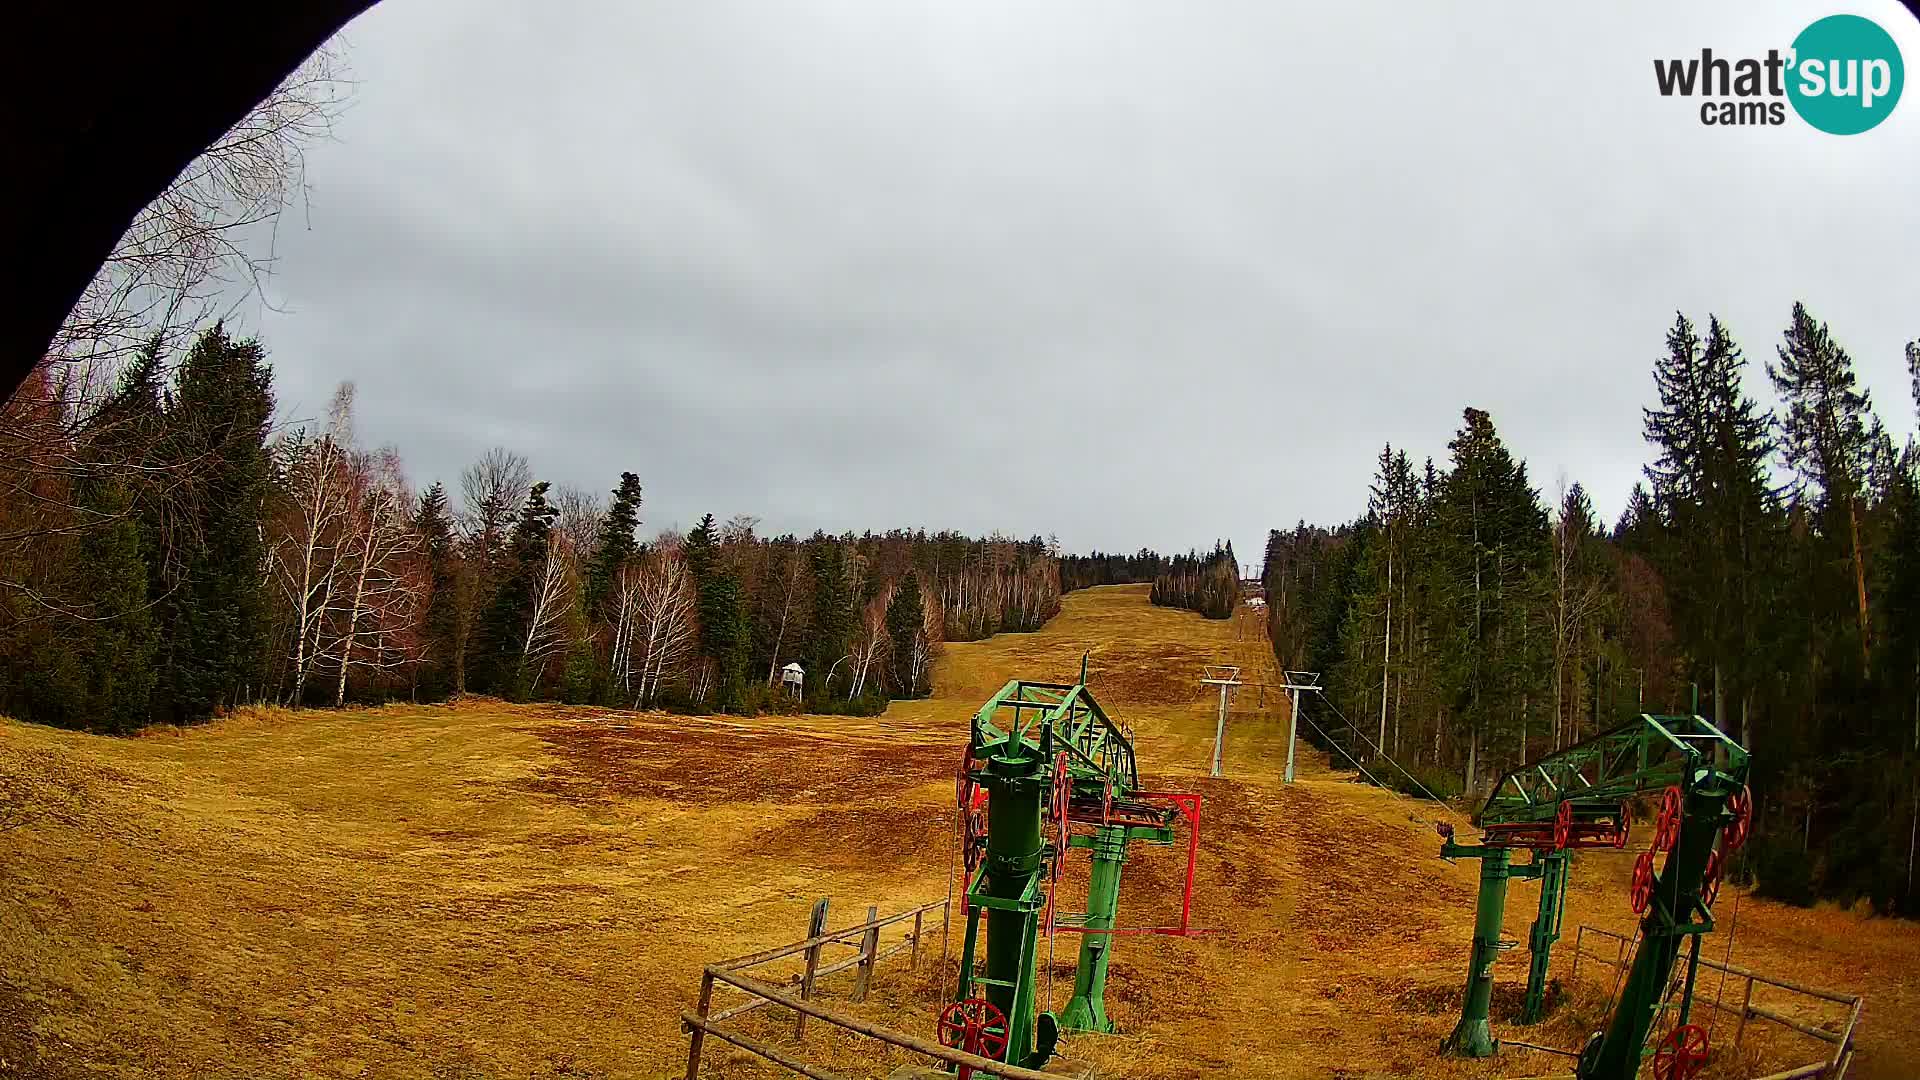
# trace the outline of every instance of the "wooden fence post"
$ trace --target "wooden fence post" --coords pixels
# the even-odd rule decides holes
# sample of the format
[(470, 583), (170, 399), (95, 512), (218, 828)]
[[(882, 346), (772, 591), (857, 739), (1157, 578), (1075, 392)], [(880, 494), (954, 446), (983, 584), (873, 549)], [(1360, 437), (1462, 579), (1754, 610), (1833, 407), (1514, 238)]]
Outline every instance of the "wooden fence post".
[[(805, 955), (805, 967), (800, 996), (802, 1000), (810, 999), (819, 958), (820, 944), (807, 948)], [(829, 905), (829, 898), (820, 898), (813, 907), (806, 937), (810, 939), (821, 936), (825, 931)], [(807, 1014), (796, 1011), (795, 1039), (804, 1038), (806, 1028)]]
[[(878, 948), (879, 927), (870, 925), (861, 938), (861, 960), (857, 966), (855, 987), (852, 1000), (857, 1003), (866, 1000)], [(871, 925), (878, 917), (878, 910), (876, 905), (870, 905), (867, 911), (867, 922)]]
[(1749, 976), (1746, 980), (1745, 988), (1733, 1043), (1735, 1049), (1739, 1048), (1744, 1032), (1744, 1028), (1748, 1019), (1753, 994), (1754, 980)]
[(910, 951), (910, 970), (917, 968), (917, 959), (920, 946), (920, 941), (922, 930), (922, 923), (923, 911), (916, 911), (914, 920), (912, 945)]
[[(704, 1028), (696, 1027), (692, 1028), (685, 1080), (696, 1080), (700, 1065), (705, 1032)], [(696, 1014), (703, 1019), (708, 1017), (714, 980), (711, 972), (704, 972), (696, 1006)]]

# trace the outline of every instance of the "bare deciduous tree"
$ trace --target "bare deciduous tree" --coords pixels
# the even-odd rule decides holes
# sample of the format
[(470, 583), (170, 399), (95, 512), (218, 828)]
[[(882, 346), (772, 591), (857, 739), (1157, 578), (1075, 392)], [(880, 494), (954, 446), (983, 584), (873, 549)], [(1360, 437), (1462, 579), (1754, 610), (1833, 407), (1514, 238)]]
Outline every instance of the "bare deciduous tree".
[(855, 632), (852, 650), (852, 677), (848, 697), (855, 698), (865, 689), (868, 679), (890, 647), (890, 639), (886, 622), (886, 611), (891, 603), (895, 586), (890, 584), (878, 592), (863, 608)]
[(301, 701), (317, 655), (331, 593), (349, 546), (344, 541), (359, 493), (353, 476), (352, 419), (353, 385), (346, 382), (336, 392), (330, 409), (328, 429), (315, 438), (296, 431), (281, 439), (275, 454), (287, 500), (277, 533), (270, 541), (270, 575), (290, 608), (292, 684), (289, 701), (296, 705)]
[(397, 640), (410, 635), (424, 606), (423, 582), (412, 563), (421, 550), (421, 539), (408, 516), (413, 499), (403, 477), (397, 452), (387, 448), (370, 461), (360, 462), (358, 490), (361, 495), (348, 541), (353, 564), (351, 588), (337, 645), (336, 707), (344, 704), (349, 675), (355, 667), (385, 671), (406, 661), (408, 650), (396, 647)]
[[(621, 622), (628, 627), (625, 649), (615, 668), (642, 709), (657, 699), (661, 684), (669, 674), (677, 672), (692, 655), (696, 633), (696, 599), (691, 575), (679, 546), (656, 545), (652, 552), (622, 572), (620, 587)], [(634, 664), (638, 664), (638, 680), (633, 679)]]
[(556, 527), (569, 537), (576, 560), (584, 563), (591, 560), (597, 545), (600, 531), (606, 512), (600, 496), (596, 493), (568, 485), (556, 488), (552, 502), (558, 512)]
[(304, 150), (311, 143), (327, 137), (351, 95), (339, 51), (332, 45), (318, 51), (235, 126), (191, 163), (130, 225), (51, 343), (49, 359), (83, 368), (82, 384), (98, 390), (125, 360), (156, 337), (169, 346), (224, 304), (228, 309), (259, 291), (271, 263), (272, 228), (280, 213), (304, 191)]
[(533, 671), (568, 644), (567, 624), (577, 592), (575, 585), (577, 578), (572, 541), (565, 531), (556, 528), (549, 535), (546, 555), (533, 587), (526, 632), (521, 644), (521, 661), (526, 670)]

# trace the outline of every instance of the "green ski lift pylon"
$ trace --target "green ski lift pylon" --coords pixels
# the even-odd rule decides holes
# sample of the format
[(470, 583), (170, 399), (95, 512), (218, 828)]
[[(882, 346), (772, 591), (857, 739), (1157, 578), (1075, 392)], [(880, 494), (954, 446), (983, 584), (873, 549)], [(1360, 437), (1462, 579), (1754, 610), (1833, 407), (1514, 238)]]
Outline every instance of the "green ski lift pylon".
[[(967, 918), (956, 1003), (979, 996), (1004, 1018), (1004, 1047), (997, 1056), (1009, 1063), (1038, 1068), (1049, 1059), (1061, 1031), (1112, 1032), (1104, 1007), (1104, 990), (1114, 936), (1132, 932), (1187, 934), (1199, 813), (1199, 796), (1141, 791), (1130, 733), (1109, 718), (1083, 682), (1072, 685), (1013, 680), (1008, 683), (973, 716), (958, 795), (971, 824), (963, 843), (968, 847)], [(1172, 843), (1179, 821), (1188, 822), (1189, 866), (1180, 925), (1129, 930), (1115, 927), (1122, 868), (1131, 842)], [(1083, 934), (1073, 995), (1058, 1018), (1039, 1003), (1036, 963), (1042, 935), (1056, 930)], [(1069, 849), (1084, 848), (1093, 856), (1087, 912), (1068, 915), (1055, 911), (1051, 886)], [(983, 912), (986, 938), (984, 971), (975, 972)], [(1091, 832), (1073, 832), (1073, 823), (1093, 826)]]
[[(1628, 799), (1661, 791), (1668, 805), (1656, 830), (1655, 847), (1671, 854), (1657, 880), (1652, 872), (1653, 850), (1641, 857), (1644, 880), (1632, 898), (1638, 912), (1645, 903), (1641, 945), (1606, 1030), (1594, 1035), (1580, 1057), (1580, 1080), (1631, 1080), (1683, 939), (1712, 931), (1711, 896), (1717, 889), (1720, 860), (1713, 849), (1723, 828), (1731, 824), (1730, 847), (1746, 833), (1748, 753), (1702, 717), (1643, 715), (1635, 721), (1518, 768), (1502, 777), (1475, 820), (1483, 835), (1479, 846), (1456, 843), (1448, 826), (1442, 826), (1442, 858), (1481, 858), (1482, 866), (1475, 934), (1460, 1019), (1444, 1049), (1467, 1057), (1489, 1057), (1498, 1047), (1488, 1027), (1493, 968), (1499, 952), (1516, 944), (1500, 940), (1508, 879), (1515, 877), (1540, 879), (1542, 891), (1530, 941), (1533, 953), (1522, 1021), (1535, 1023), (1543, 1014), (1551, 948), (1559, 933), (1569, 849), (1626, 846), (1630, 830)], [(1530, 862), (1516, 866), (1510, 857), (1517, 848), (1532, 852)], [(1684, 1021), (1690, 1002), (1683, 996), (1680, 1013)]]

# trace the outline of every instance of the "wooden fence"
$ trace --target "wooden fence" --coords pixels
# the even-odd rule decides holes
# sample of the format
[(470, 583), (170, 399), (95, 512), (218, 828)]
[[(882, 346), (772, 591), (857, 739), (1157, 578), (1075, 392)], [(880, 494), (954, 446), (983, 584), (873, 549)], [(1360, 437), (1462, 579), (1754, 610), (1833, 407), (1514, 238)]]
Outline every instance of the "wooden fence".
[[(1853, 1036), (1863, 1011), (1863, 997), (1805, 986), (1702, 956), (1699, 961), (1700, 967), (1715, 970), (1743, 981), (1737, 1007), (1696, 994), (1692, 1003), (1734, 1015), (1737, 1019), (1732, 1047), (1739, 1048), (1749, 1019), (1777, 1024), (1833, 1046), (1831, 1055), (1823, 1060), (1770, 1075), (1762, 1080), (1805, 1080), (1816, 1077), (1826, 1080), (1842, 1080), (1853, 1058)], [(1633, 942), (1624, 935), (1582, 924), (1578, 929), (1570, 978), (1577, 981), (1582, 958), (1615, 970), (1613, 981), (1616, 987), (1631, 961)], [(1754, 1003), (1755, 985), (1768, 986), (1842, 1006), (1847, 1010), (1842, 1028), (1838, 1033)], [(1600, 947), (1594, 951), (1584, 950), (1585, 938), (1590, 935), (1615, 943), (1614, 955), (1608, 956)], [(1684, 979), (1684, 963), (1675, 965), (1675, 982)]]
[[(1015, 1080), (1061, 1080), (1055, 1075), (998, 1062), (875, 1024), (813, 1000), (816, 981), (837, 972), (858, 968), (852, 1001), (865, 1001), (877, 962), (905, 950), (909, 953), (909, 969), (917, 967), (923, 936), (934, 916), (938, 918), (944, 954), (950, 902), (942, 899), (881, 918), (870, 905), (864, 922), (837, 930), (826, 931), (828, 900), (815, 903), (805, 939), (764, 951), (711, 964), (704, 968), (695, 1008), (682, 1014), (682, 1027), (690, 1036), (685, 1080), (697, 1079), (706, 1037), (717, 1038), (813, 1080), (844, 1080), (794, 1057), (792, 1049), (773, 1046), (722, 1025), (724, 1021), (773, 1005), (793, 1012), (796, 1040), (804, 1037), (809, 1019), (815, 1019), (950, 1065), (971, 1066), (975, 1073)], [(793, 956), (802, 956), (805, 968), (779, 984), (748, 974), (753, 968)], [(715, 986), (746, 994), (747, 1000), (713, 1012)], [(902, 940), (881, 948), (881, 930), (912, 919), (912, 928)], [(823, 963), (822, 950), (838, 946), (855, 948), (855, 954)]]

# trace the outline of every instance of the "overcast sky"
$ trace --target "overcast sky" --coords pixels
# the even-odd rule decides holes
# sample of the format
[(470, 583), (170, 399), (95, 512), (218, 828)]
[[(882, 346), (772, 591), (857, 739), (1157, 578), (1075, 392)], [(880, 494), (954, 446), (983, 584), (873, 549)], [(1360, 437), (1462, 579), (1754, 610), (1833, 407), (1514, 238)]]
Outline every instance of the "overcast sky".
[(1055, 534), (1070, 548), (1183, 550), (1226, 536), (1252, 562), (1270, 526), (1353, 517), (1383, 441), (1441, 459), (1466, 404), (1487, 409), (1550, 499), (1564, 479), (1585, 482), (1610, 521), (1647, 458), (1639, 416), (1673, 311), (1722, 315), (1746, 350), (1757, 395), (1793, 300), (1802, 297), (1853, 354), (1882, 414), (1902, 437), (1914, 427), (1901, 344), (1920, 335), (1920, 88), (1869, 134), (1836, 138), (1807, 127), (1704, 128), (1696, 103), (1657, 95), (1652, 58), (1783, 51), (1811, 20), (1843, 9), (1876, 18), (1920, 68), (1920, 26), (1896, 4), (1270, 4), (1020, 0), (570, 3), (384, 0), (345, 33), (355, 104), (308, 160), (311, 205), (281, 223), (273, 310), (246, 314), (270, 348), (286, 418), (319, 416), (336, 382), (357, 382), (362, 439), (399, 445), (417, 484), (446, 480), (495, 443), (526, 453), (542, 479), (606, 490), (629, 468), (646, 484), (646, 529), (748, 511), (769, 531), (917, 526)]

